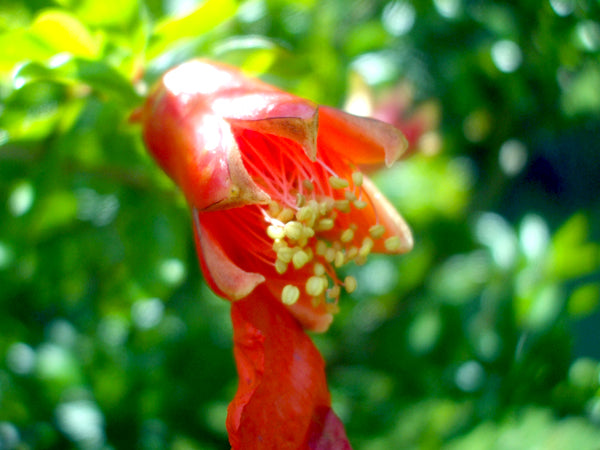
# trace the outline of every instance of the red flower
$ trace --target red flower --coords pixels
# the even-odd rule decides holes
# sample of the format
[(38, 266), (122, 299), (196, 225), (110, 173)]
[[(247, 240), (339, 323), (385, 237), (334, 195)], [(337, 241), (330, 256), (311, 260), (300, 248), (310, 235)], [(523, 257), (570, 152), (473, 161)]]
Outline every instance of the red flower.
[(322, 358), (303, 329), (325, 331), (331, 323), (342, 287), (351, 293), (357, 286), (354, 278), (339, 279), (335, 269), (350, 263), (364, 264), (370, 252), (401, 253), (413, 247), (409, 227), (361, 170), (364, 165), (391, 164), (406, 151), (406, 139), (393, 127), (371, 119), (361, 118), (290, 95), (227, 66), (195, 59), (166, 73), (136, 117), (143, 123), (144, 140), (157, 162), (182, 189), (192, 209), (198, 254), (205, 278), (215, 292), (233, 302), (231, 312), (234, 329), (234, 350), (239, 376), (239, 389), (228, 410), (227, 424), (232, 448), (321, 449), (350, 449), (343, 426), (331, 409)]

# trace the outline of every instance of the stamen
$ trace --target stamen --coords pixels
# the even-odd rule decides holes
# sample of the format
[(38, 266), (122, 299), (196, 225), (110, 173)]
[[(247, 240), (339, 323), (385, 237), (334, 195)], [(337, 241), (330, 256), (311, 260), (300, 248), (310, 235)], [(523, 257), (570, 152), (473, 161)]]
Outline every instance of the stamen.
[(322, 240), (318, 240), (316, 246), (315, 251), (316, 249), (316, 254), (320, 256), (324, 256), (326, 252), (328, 247), (326, 242)]
[(285, 236), (292, 240), (299, 241), (303, 236), (303, 226), (300, 222), (294, 221), (290, 221), (285, 224), (284, 230), (285, 232)]
[(349, 187), (349, 183), (346, 179), (340, 178), (336, 176), (331, 176), (329, 179), (329, 183), (332, 188), (337, 189), (344, 189), (348, 187)]
[(325, 274), (326, 272), (326, 270), (322, 263), (315, 263), (313, 267), (314, 274), (317, 276), (321, 276)]
[(369, 228), (369, 234), (375, 239), (381, 238), (385, 233), (385, 227), (380, 224), (376, 224), (378, 225), (374, 225)]
[(335, 210), (336, 209), (344, 213), (349, 213), (350, 211), (350, 201), (348, 200), (336, 200), (334, 203)]
[(277, 260), (279, 260), (287, 264), (291, 261), (295, 252), (296, 251), (292, 248), (285, 246), (287, 247), (282, 247), (277, 250)]
[(297, 269), (299, 269), (306, 265), (310, 260), (311, 259), (308, 254), (304, 251), (303, 250), (299, 250), (293, 254), (292, 260), (293, 266)]
[(346, 199), (346, 200), (351, 201), (357, 200), (357, 198), (355, 194), (351, 191), (346, 191), (345, 190), (344, 195)]
[(329, 218), (324, 218), (319, 220), (316, 227), (318, 231), (327, 231), (333, 229), (334, 225), (334, 220)]
[(337, 251), (335, 255), (334, 262), (335, 267), (338, 268), (342, 267), (345, 262), (345, 256), (343, 252), (341, 251)]
[(373, 240), (369, 237), (365, 237), (362, 244), (361, 248), (359, 250), (358, 255), (365, 258), (369, 255), (374, 245), (374, 244)]
[(352, 229), (348, 228), (341, 233), (340, 239), (342, 242), (347, 243), (353, 240), (354, 236), (354, 232)]
[(293, 285), (287, 285), (282, 289), (281, 299), (284, 304), (288, 305), (292, 305), (296, 303), (300, 296), (300, 292), (299, 288)]
[(357, 280), (352, 276), (346, 276), (344, 280), (344, 285), (345, 289), (349, 294), (355, 291), (357, 287)]
[(368, 204), (368, 203), (362, 200), (354, 200), (353, 202), (354, 206), (358, 209), (364, 209)]
[(280, 226), (271, 225), (267, 227), (267, 234), (271, 239), (275, 240), (282, 239), (285, 235), (284, 228)]
[(296, 198), (296, 203), (298, 207), (301, 207), (305, 205), (306, 200), (303, 194), (297, 193)]
[(334, 286), (326, 291), (327, 298), (336, 299), (339, 297), (341, 290), (339, 286), (337, 285)]
[(283, 274), (287, 271), (288, 265), (288, 264), (283, 261), (279, 259), (278, 258), (275, 262), (275, 268), (278, 274)]
[(312, 276), (307, 280), (305, 288), (307, 294), (311, 296), (316, 297), (320, 296), (327, 289), (328, 283), (327, 278), (323, 276)]
[(294, 211), (290, 208), (285, 208), (277, 215), (277, 219), (284, 223), (288, 222), (294, 218)]
[(401, 241), (400, 237), (396, 236), (393, 236), (385, 240), (384, 245), (386, 249), (387, 250), (391, 252), (399, 250), (401, 246)]
[(306, 179), (302, 181), (303, 186), (308, 192), (312, 192), (314, 189), (314, 185), (310, 180)]
[(363, 175), (362, 173), (357, 171), (358, 172), (353, 172), (352, 175), (353, 184), (357, 187), (358, 187), (362, 186), (363, 182)]

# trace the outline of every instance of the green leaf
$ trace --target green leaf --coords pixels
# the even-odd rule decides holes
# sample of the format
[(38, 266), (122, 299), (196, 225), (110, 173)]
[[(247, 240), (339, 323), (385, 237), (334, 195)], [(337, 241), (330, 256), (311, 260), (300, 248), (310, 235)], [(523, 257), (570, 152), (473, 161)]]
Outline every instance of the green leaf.
[(40, 81), (51, 81), (63, 84), (84, 84), (113, 100), (125, 105), (134, 106), (140, 102), (141, 97), (136, 93), (131, 81), (127, 79), (115, 69), (102, 61), (93, 61), (77, 58), (67, 58), (51, 61), (50, 65), (45, 65), (38, 63), (26, 63), (17, 70), (14, 76), (14, 86), (18, 88), (30, 83)]
[(155, 29), (155, 39), (148, 52), (149, 59), (156, 57), (172, 44), (181, 39), (199, 37), (231, 18), (235, 13), (238, 6), (236, 0), (207, 0), (192, 12), (182, 17), (170, 17), (158, 23)]
[(99, 39), (91, 34), (87, 27), (71, 14), (62, 10), (50, 9), (44, 11), (38, 15), (30, 28), (31, 33), (40, 39), (57, 52), (66, 52), (76, 56), (91, 58), (98, 58), (101, 46)]

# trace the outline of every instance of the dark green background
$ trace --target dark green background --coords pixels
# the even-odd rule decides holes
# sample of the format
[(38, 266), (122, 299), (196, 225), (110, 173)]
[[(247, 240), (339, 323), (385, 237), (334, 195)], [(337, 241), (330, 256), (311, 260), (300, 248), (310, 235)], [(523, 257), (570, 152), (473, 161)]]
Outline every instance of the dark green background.
[(341, 300), (341, 311), (329, 332), (314, 338), (326, 358), (333, 402), (356, 449), (600, 449), (600, 312), (600, 202), (600, 4), (595, 0), (565, 0), (509, 2), (453, 0), (418, 1), (316, 0), (187, 1), (131, 0), (4, 0), (0, 8), (0, 449), (227, 449), (224, 423), (227, 405), (236, 389), (227, 303), (215, 297), (204, 284), (196, 260), (189, 215), (181, 195), (146, 155), (137, 130), (127, 119), (149, 85), (167, 68), (196, 55), (229, 62), (295, 93), (329, 105), (343, 106), (347, 99), (366, 92), (350, 80), (362, 79), (375, 99), (402, 80), (414, 87), (414, 109), (426, 100), (441, 110), (438, 154), (419, 155), (374, 177), (412, 226), (417, 241), (413, 253), (398, 257), (373, 257), (366, 266), (348, 269), (359, 280), (359, 290)]

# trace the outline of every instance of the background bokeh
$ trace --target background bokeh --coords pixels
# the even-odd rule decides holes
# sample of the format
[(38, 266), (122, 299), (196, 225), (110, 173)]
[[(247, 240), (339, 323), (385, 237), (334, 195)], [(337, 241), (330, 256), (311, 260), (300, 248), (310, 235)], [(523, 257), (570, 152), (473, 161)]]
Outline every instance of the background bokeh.
[(373, 257), (365, 266), (348, 269), (359, 280), (359, 290), (341, 300), (341, 311), (328, 334), (313, 336), (326, 359), (334, 404), (356, 449), (600, 449), (600, 86), (600, 4), (595, 0), (559, 0), (503, 2), (488, 0), (100, 0), (5, 0), (0, 3), (0, 449), (228, 449), (224, 424), (227, 404), (236, 390), (228, 306), (208, 290), (198, 269), (188, 212), (181, 195), (145, 154), (137, 128), (127, 120), (149, 86), (167, 68), (196, 55), (229, 62), (301, 96), (363, 114), (380, 114), (409, 133), (418, 155), (374, 177), (413, 228), (416, 241), (414, 252), (400, 257)]

